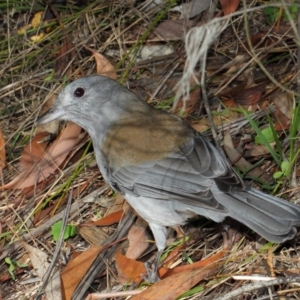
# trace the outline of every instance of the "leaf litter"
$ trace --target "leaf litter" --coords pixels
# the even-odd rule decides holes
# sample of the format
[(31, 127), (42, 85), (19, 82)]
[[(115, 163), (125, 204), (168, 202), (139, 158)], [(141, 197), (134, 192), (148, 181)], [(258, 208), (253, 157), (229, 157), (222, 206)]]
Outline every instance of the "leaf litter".
[[(64, 200), (71, 182), (77, 191), (73, 197), (75, 202), (87, 196), (104, 184), (82, 129), (70, 123), (60, 130), (58, 122), (38, 128), (34, 136), (33, 123), (42, 100), (50, 97), (49, 106), (65, 82), (92, 73), (103, 73), (115, 79), (120, 78), (128, 66), (134, 66), (128, 71), (127, 85), (155, 106), (170, 109), (176, 85), (181, 77), (186, 59), (183, 47), (183, 39), (189, 29), (206, 23), (209, 9), (194, 16), (170, 11), (159, 20), (152, 32), (147, 33), (148, 21), (160, 14), (164, 9), (155, 6), (145, 9), (134, 1), (127, 1), (120, 5), (113, 1), (110, 7), (96, 3), (73, 7), (69, 3), (66, 8), (76, 8), (79, 14), (63, 11), (54, 3), (51, 9), (60, 15), (60, 20), (54, 19), (53, 26), (46, 25), (47, 30), (33, 42), (28, 40), (26, 34), (29, 27), (25, 27), (25, 36), (10, 30), (11, 61), (4, 64), (1, 73), (4, 79), (1, 85), (3, 108), (1, 127), (4, 139), (0, 144), (0, 160), (8, 163), (5, 168), (2, 164), (2, 173), (1, 248), (12, 258), (26, 257), (24, 247), (17, 253), (7, 246), (13, 244), (35, 226), (39, 227), (52, 218), (50, 212), (58, 213), (66, 206)], [(273, 172), (280, 171), (270, 156), (265, 146), (255, 143), (255, 133), (239, 109), (247, 109), (262, 131), (268, 124), (267, 113), (271, 116), (284, 153), (289, 153), (286, 144), (289, 129), (294, 117), (295, 101), (289, 90), (294, 88), (296, 71), (290, 53), (296, 46), (290, 23), (278, 17), (275, 29), (268, 25), (259, 7), (250, 17), (250, 38), (260, 60), (264, 62), (268, 72), (280, 83), (287, 86), (287, 90), (280, 89), (260, 68), (251, 54), (248, 42), (240, 37), (244, 37), (245, 28), (234, 23), (226, 27), (222, 35), (211, 45), (208, 57), (207, 70), (210, 107), (227, 155), (234, 166), (248, 178), (259, 178), (253, 182), (260, 187), (272, 186)], [(255, 236), (243, 229), (247, 236), (234, 245), (230, 253), (222, 241), (219, 225), (205, 221), (201, 227), (186, 226), (184, 231), (191, 243), (184, 242), (170, 249), (165, 262), (161, 262), (160, 274), (163, 280), (146, 289), (143, 293), (132, 297), (138, 299), (173, 299), (190, 290), (187, 299), (194, 297), (213, 298), (239, 288), (240, 282), (232, 279), (233, 274), (293, 276), (299, 268), (299, 242), (285, 244), (280, 248), (264, 246), (263, 242), (255, 242)], [(79, 235), (69, 239), (65, 249), (70, 255), (66, 266), (60, 260), (60, 269), (63, 285), (59, 293), (69, 299), (103, 250), (104, 240), (115, 232), (123, 214), (122, 199), (116, 199), (113, 191), (105, 190), (103, 199), (115, 199), (106, 205), (97, 204), (97, 195), (92, 196), (76, 218), (78, 229), (85, 238), (81, 240)], [(129, 242), (121, 240), (114, 258), (116, 264), (110, 262), (92, 281), (95, 290), (109, 292), (111, 287), (132, 282), (136, 284), (142, 281), (145, 271), (143, 262), (155, 257), (155, 251), (144, 252), (153, 242), (145, 227), (134, 225), (127, 235)], [(194, 88), (188, 103), (180, 99), (176, 113), (184, 117), (187, 122), (211, 140), (211, 125), (201, 102), (203, 90), (196, 84), (201, 80), (200, 76), (195, 80), (191, 79), (189, 85)], [(27, 283), (25, 287), (7, 277), (2, 282), (4, 299), (19, 299), (21, 294), (32, 296), (36, 291), (36, 285)], [(133, 45), (167, 47), (175, 51), (134, 61), (135, 55), (127, 56), (128, 49), (134, 54)], [(240, 1), (221, 1), (213, 12), (214, 16), (235, 12), (240, 6)], [(38, 242), (38, 248), (45, 243), (49, 259), (54, 242), (49, 232), (45, 228), (38, 236), (34, 235), (32, 242)], [(299, 198), (297, 189), (286, 193), (288, 183), (287, 179), (279, 185), (286, 199)], [(288, 285), (275, 288), (279, 293), (297, 297), (300, 292), (296, 289), (290, 291)], [(22, 11), (12, 17), (15, 26), (21, 28)], [(28, 276), (21, 267), (16, 273), (18, 280), (28, 280)], [(81, 231), (84, 224), (102, 230)], [(170, 242), (178, 239), (178, 235), (170, 229)], [(299, 179), (299, 170), (295, 161), (295, 180)], [(32, 57), (22, 66), (22, 61), (30, 52)], [(79, 174), (75, 176), (77, 168), (76, 163), (81, 167)], [(272, 103), (275, 108), (275, 113), (268, 109)], [(258, 296), (266, 295), (264, 291), (258, 291)], [(7, 266), (2, 264), (0, 271), (6, 270)], [(37, 217), (41, 205), (43, 214)], [(59, 34), (55, 29), (63, 26)], [(53, 67), (54, 74), (47, 72)], [(30, 140), (26, 139), (30, 130)], [(162, 86), (156, 91), (158, 83)], [(199, 288), (192, 292), (195, 285)], [(274, 38), (274, 33), (281, 35)], [(12, 82), (15, 89), (10, 89)], [(252, 4), (247, 1), (250, 9)]]

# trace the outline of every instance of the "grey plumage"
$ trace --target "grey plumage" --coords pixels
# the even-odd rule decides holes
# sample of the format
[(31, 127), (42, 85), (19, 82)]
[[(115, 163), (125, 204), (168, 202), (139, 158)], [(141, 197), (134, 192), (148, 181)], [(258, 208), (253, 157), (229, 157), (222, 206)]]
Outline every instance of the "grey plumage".
[(123, 195), (131, 205), (149, 224), (152, 230), (159, 250), (165, 249), (166, 239), (166, 226), (182, 224), (197, 213), (220, 223), (228, 216), (234, 218), (255, 231), (269, 241), (280, 242), (293, 238), (297, 232), (295, 226), (300, 225), (300, 207), (289, 202), (266, 194), (246, 186), (232, 168), (225, 158), (219, 153), (215, 147), (177, 117), (154, 109), (118, 83), (108, 78), (96, 75), (78, 79), (67, 86), (59, 95), (54, 107), (39, 119), (39, 123), (45, 123), (57, 118), (74, 122), (88, 131), (92, 139), (99, 168), (105, 179), (115, 190)]

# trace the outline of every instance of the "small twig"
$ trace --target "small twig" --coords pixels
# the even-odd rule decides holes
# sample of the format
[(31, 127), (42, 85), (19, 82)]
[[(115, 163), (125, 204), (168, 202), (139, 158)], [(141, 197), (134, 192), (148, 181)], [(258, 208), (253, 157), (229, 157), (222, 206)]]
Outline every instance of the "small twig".
[(130, 291), (115, 292), (107, 293), (95, 293), (89, 294), (85, 300), (94, 300), (108, 298), (126, 297), (140, 294), (144, 290), (132, 290)]
[(49, 281), (52, 272), (58, 259), (62, 244), (63, 244), (66, 227), (68, 222), (68, 218), (70, 213), (73, 193), (73, 187), (70, 192), (69, 197), (66, 208), (65, 208), (63, 217), (62, 218), (62, 224), (59, 238), (50, 264), (47, 271), (44, 276), (43, 281), (43, 283), (39, 289), (39, 290), (35, 299), (40, 300)]
[(171, 70), (164, 78), (160, 84), (158, 86), (152, 95), (149, 101), (152, 101), (156, 96), (164, 85), (169, 78), (173, 75), (174, 71), (178, 68), (181, 63), (182, 62), (179, 62), (175, 64), (175, 65)]
[(246, 285), (231, 292), (227, 293), (223, 296), (214, 299), (217, 300), (229, 300), (242, 294), (248, 292), (250, 292), (257, 289), (265, 287), (266, 288), (275, 285), (298, 282), (300, 281), (300, 276), (295, 276), (297, 277), (276, 278), (276, 279), (265, 282), (258, 282)]
[(216, 129), (214, 124), (213, 119), (210, 108), (208, 99), (205, 82), (206, 75), (205, 77), (206, 68), (206, 64), (207, 52), (205, 52), (202, 60), (201, 69), (201, 85), (202, 95), (206, 112), (209, 122), (210, 127), (213, 137), (215, 144), (217, 148), (224, 156), (225, 157), (222, 147), (220, 146), (220, 142), (217, 135)]

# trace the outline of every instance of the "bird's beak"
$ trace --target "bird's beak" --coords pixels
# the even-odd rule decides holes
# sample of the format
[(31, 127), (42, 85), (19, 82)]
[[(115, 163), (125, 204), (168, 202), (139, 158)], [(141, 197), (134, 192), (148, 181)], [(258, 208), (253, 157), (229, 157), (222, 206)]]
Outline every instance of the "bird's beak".
[(57, 119), (61, 119), (65, 114), (65, 111), (60, 109), (56, 109), (55, 106), (47, 111), (41, 116), (37, 119), (36, 124), (37, 125), (39, 125), (44, 124)]

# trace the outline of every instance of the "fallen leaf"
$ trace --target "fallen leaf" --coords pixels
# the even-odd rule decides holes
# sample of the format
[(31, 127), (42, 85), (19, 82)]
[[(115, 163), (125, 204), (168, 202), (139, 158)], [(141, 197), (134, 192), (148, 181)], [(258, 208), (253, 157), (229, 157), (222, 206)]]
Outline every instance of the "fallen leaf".
[[(221, 115), (214, 115), (212, 116), (213, 122), (214, 125), (217, 126), (230, 123), (231, 121), (235, 121), (238, 116), (238, 112), (234, 111), (229, 111), (228, 109), (228, 113)], [(203, 117), (205, 118), (202, 118), (198, 121), (197, 122), (193, 122), (191, 125), (195, 130), (199, 132), (203, 132), (207, 130), (211, 127), (210, 123), (207, 117)]]
[(91, 245), (95, 245), (104, 244), (105, 240), (108, 238), (108, 234), (101, 228), (94, 226), (93, 227), (79, 226), (77, 229), (81, 237)]
[(178, 269), (178, 272), (169, 273), (169, 275), (172, 274), (172, 275), (156, 283), (138, 295), (130, 298), (132, 300), (150, 300), (154, 299), (165, 300), (176, 299), (182, 294), (190, 289), (202, 280), (217, 273), (219, 269), (223, 262), (220, 260), (228, 253), (228, 249), (221, 251), (205, 260), (204, 260), (196, 267), (199, 269)]
[(43, 190), (49, 185), (53, 182), (54, 178), (53, 177), (49, 177), (44, 180), (33, 186), (29, 186), (21, 190), (20, 193), (22, 195), (27, 199), (36, 195), (37, 195), (37, 193)]
[(48, 261), (48, 255), (43, 251), (42, 250), (29, 245), (29, 244), (24, 243), (24, 246), (28, 254), (29, 254), (30, 260), (35, 271), (40, 279), (41, 281), (47, 271), (50, 264)]
[(245, 85), (241, 85), (230, 90), (228, 93), (235, 101), (235, 103), (239, 104), (243, 106), (249, 106), (257, 104), (261, 99), (262, 94), (265, 90), (266, 85), (265, 84), (261, 84), (259, 85), (254, 85), (250, 87), (246, 87)]
[(57, 170), (69, 153), (86, 135), (81, 134), (81, 129), (77, 124), (69, 122), (59, 136), (53, 143), (45, 153), (46, 142), (42, 142), (45, 135), (49, 133), (39, 133), (25, 148), (20, 159), (20, 174), (13, 179), (12, 181), (5, 185), (0, 187), (2, 189), (22, 189), (36, 184), (47, 178)]
[(274, 127), (276, 131), (281, 131), (286, 129), (289, 128), (290, 123), (291, 119), (290, 119), (284, 114), (283, 114), (281, 110), (277, 107), (275, 113), (276, 118), (274, 123)]
[(273, 178), (266, 173), (258, 167), (257, 167), (253, 169), (253, 165), (244, 159), (240, 153), (234, 148), (229, 130), (225, 132), (223, 143), (224, 141), (224, 149), (230, 161), (240, 170), (244, 172), (246, 172), (251, 169), (247, 174), (255, 178), (260, 178), (264, 181), (268, 183), (272, 182)]
[(154, 57), (159, 57), (166, 56), (171, 54), (175, 51), (173, 47), (169, 45), (144, 45), (140, 50), (139, 56), (139, 60), (145, 61), (143, 60), (148, 60)]
[(196, 25), (193, 19), (186, 22), (186, 20), (167, 20), (162, 22), (154, 29), (154, 34), (158, 35), (157, 36), (165, 41), (172, 40), (181, 40), (189, 29), (195, 26), (199, 26), (203, 23), (199, 21)]
[(270, 98), (270, 102), (272, 102), (276, 107), (275, 115), (276, 117), (275, 125), (274, 125), (276, 130), (280, 131), (288, 128), (289, 125), (292, 118), (293, 114), (294, 101), (293, 96), (285, 92), (279, 91), (277, 91), (277, 92), (271, 95)]
[[(48, 261), (48, 255), (43, 251), (30, 245), (25, 243), (24, 246), (29, 255), (32, 265), (41, 281), (42, 281), (50, 265)], [(61, 290), (61, 284), (59, 274), (59, 270), (56, 270), (54, 274), (52, 274), (51, 278), (50, 278), (46, 288), (45, 289), (45, 293), (46, 299), (62, 299)]]
[(140, 218), (136, 221), (136, 222), (130, 229), (128, 233), (127, 238), (129, 242), (129, 246), (126, 252), (126, 257), (132, 259), (136, 259), (141, 256), (148, 247), (149, 245), (149, 240), (147, 235), (146, 232), (148, 225), (145, 221)]
[(118, 279), (119, 283), (124, 284), (130, 284), (134, 283), (139, 284), (142, 280), (145, 275), (146, 275), (146, 271), (144, 263), (136, 261), (132, 259), (128, 258), (120, 253), (121, 252), (117, 252), (115, 256), (116, 262), (116, 267), (118, 274)]
[(172, 11), (177, 11), (181, 13), (179, 19), (187, 19), (192, 18), (196, 16), (207, 9), (208, 9), (211, 3), (211, 0), (193, 0), (187, 3), (183, 3), (169, 10)]
[(85, 223), (81, 224), (81, 227), (86, 226), (109, 226), (120, 222), (122, 219), (124, 215), (124, 211), (122, 210), (120, 210), (109, 214), (102, 218), (98, 220), (93, 222)]
[(104, 56), (87, 46), (83, 46), (92, 53), (96, 61), (97, 70), (97, 74), (109, 77), (110, 78), (115, 80), (117, 79), (117, 75), (115, 70), (113, 66)]
[[(269, 37), (269, 33), (266, 31), (259, 31), (251, 36), (251, 43), (252, 47), (256, 48), (257, 50), (258, 46), (260, 48), (265, 48), (271, 45), (275, 42), (271, 40), (273, 39)], [(244, 43), (244, 44), (250, 51), (250, 48), (247, 40), (245, 40)]]
[(256, 157), (265, 155), (269, 154), (269, 150), (267, 149), (265, 145), (251, 144), (253, 145), (247, 145), (246, 144), (245, 149), (247, 149), (244, 153), (244, 157)]
[[(29, 144), (26, 145), (20, 158), (20, 165), (19, 163), (20, 174), (14, 178), (11, 182), (1, 187), (1, 188), (6, 189), (13, 188), (22, 182), (33, 170), (34, 166), (36, 166), (44, 154), (44, 152), (49, 142), (44, 140), (50, 135), (45, 132), (41, 132), (43, 133), (39, 133), (34, 137), (33, 137)], [(28, 186), (32, 186), (35, 182), (34, 180), (32, 184), (31, 182)]]
[(75, 258), (70, 260), (64, 270), (61, 272), (61, 277), (64, 299), (71, 299), (74, 292), (79, 283), (85, 275), (86, 273), (92, 265), (94, 261), (102, 250), (105, 248), (101, 246), (92, 246), (91, 248), (83, 252)]
[(220, 0), (220, 3), (222, 7), (223, 14), (226, 15), (227, 15), (236, 11), (239, 5), (240, 1), (241, 0)]
[(24, 24), (20, 24), (23, 26), (18, 28), (17, 33), (20, 35), (26, 35), (32, 42), (37, 43), (41, 41), (51, 30), (51, 25), (50, 20), (54, 19), (55, 16), (53, 14), (49, 8), (45, 10), (47, 11), (38, 11), (31, 15), (26, 25)]
[(43, 220), (51, 215), (51, 212), (55, 209), (56, 205), (54, 204), (52, 204), (43, 209), (38, 211), (34, 214), (33, 224), (35, 225), (42, 220)]
[[(112, 202), (110, 202), (107, 208), (106, 214), (108, 215), (121, 210), (126, 213), (129, 207), (130, 207), (128, 203), (124, 200), (124, 198), (121, 194), (117, 194), (115, 198)], [(103, 204), (104, 203), (100, 204), (103, 205)]]

